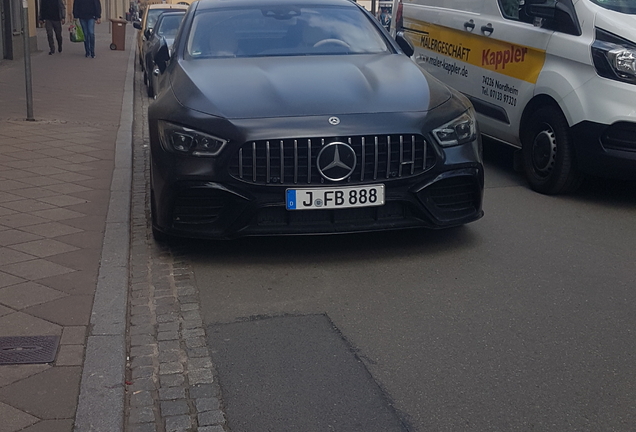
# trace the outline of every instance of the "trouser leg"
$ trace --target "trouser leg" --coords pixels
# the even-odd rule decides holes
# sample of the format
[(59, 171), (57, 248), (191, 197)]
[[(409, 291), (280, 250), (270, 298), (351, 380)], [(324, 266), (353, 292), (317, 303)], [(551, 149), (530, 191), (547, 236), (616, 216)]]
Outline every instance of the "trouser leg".
[(53, 27), (53, 22), (49, 20), (45, 20), (45, 26), (50, 52), (54, 52), (55, 50), (54, 38), (53, 33), (54, 32)]
[(52, 22), (53, 26), (53, 29), (55, 33), (55, 36), (57, 40), (58, 47), (58, 51), (60, 51), (61, 53), (62, 47), (63, 38), (62, 33), (62, 26), (61, 21), (54, 21)]

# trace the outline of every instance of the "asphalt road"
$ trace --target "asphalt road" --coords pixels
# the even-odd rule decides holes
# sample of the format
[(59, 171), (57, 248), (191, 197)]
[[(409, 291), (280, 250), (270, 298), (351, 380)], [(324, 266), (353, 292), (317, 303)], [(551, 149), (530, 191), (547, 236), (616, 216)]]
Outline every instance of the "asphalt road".
[[(184, 257), (193, 267), (220, 381), (226, 392), (229, 424), (234, 430), (357, 430), (337, 426), (341, 410), (354, 416), (359, 408), (338, 386), (338, 380), (325, 380), (323, 397), (316, 398), (295, 371), (313, 361), (317, 371), (339, 366), (327, 358), (316, 360), (316, 353), (305, 346), (323, 343), (352, 368), (351, 358), (366, 371), (351, 386), (375, 386), (380, 392), (368, 403), (379, 403), (397, 416), (403, 429), (418, 431), (632, 431), (636, 422), (636, 256), (636, 184), (594, 180), (573, 196), (548, 197), (532, 192), (512, 169), (512, 152), (491, 143), (486, 148), (485, 218), (464, 227), (443, 231), (416, 231), (324, 237), (242, 239), (231, 242), (186, 244)], [(303, 333), (283, 329), (295, 326), (262, 326), (270, 319), (283, 320), (321, 316), (333, 323), (328, 330), (311, 323)], [(328, 406), (344, 406), (333, 418), (303, 429), (303, 421), (313, 408), (329, 413)], [(262, 383), (269, 376), (267, 394), (234, 391)], [(258, 412), (251, 423), (235, 416), (248, 412)], [(243, 323), (240, 331), (231, 327)]]

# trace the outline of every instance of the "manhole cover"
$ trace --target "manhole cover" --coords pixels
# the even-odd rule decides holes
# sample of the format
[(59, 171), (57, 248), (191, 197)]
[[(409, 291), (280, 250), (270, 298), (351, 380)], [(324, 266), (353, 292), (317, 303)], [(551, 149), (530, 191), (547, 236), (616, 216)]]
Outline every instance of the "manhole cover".
[(0, 365), (15, 364), (27, 364), (50, 363), (55, 360), (57, 349), (59, 342), (59, 336), (31, 336), (27, 337), (0, 337)]

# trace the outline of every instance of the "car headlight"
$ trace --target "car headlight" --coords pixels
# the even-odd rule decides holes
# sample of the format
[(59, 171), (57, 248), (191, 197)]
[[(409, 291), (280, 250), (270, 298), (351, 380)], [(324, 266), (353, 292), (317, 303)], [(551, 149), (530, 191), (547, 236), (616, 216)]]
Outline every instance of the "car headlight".
[(602, 30), (596, 28), (596, 38), (592, 46), (592, 56), (595, 68), (598, 74), (603, 77), (632, 84), (636, 84), (636, 46), (634, 43)]
[(475, 140), (476, 135), (476, 122), (472, 108), (455, 119), (433, 130), (433, 134), (438, 143), (444, 147), (454, 146)]
[(163, 148), (167, 151), (183, 154), (201, 157), (210, 157), (217, 156), (223, 149), (227, 141), (223, 139), (201, 132), (188, 128), (164, 121), (158, 121), (158, 127), (160, 139)]

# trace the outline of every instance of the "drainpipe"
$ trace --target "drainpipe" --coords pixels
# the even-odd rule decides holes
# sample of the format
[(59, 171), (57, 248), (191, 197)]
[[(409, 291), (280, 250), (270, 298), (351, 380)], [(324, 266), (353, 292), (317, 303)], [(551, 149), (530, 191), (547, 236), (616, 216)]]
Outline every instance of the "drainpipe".
[(29, 38), (28, 2), (29, 0), (22, 0), (22, 17), (23, 39), (25, 71), (26, 92), (27, 114), (26, 121), (34, 121), (33, 110), (32, 84), (31, 67), (30, 47)]

